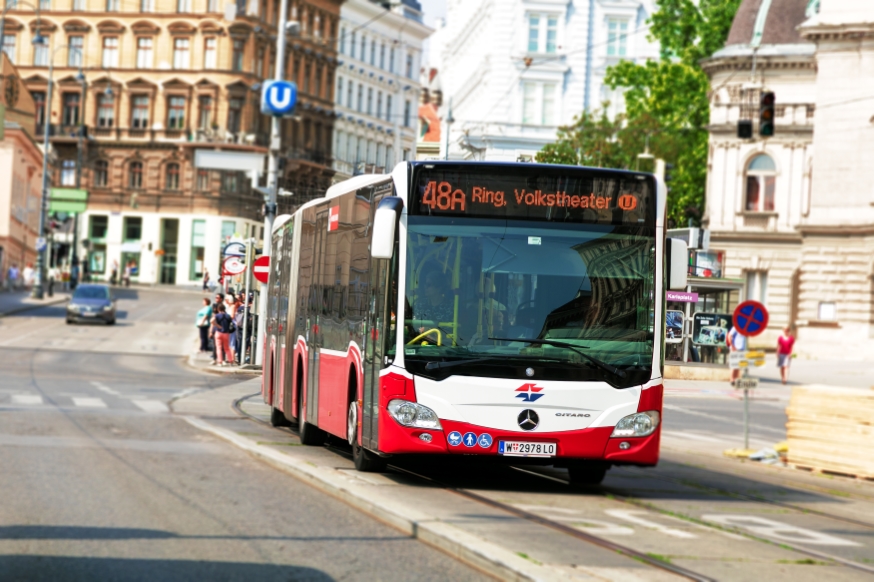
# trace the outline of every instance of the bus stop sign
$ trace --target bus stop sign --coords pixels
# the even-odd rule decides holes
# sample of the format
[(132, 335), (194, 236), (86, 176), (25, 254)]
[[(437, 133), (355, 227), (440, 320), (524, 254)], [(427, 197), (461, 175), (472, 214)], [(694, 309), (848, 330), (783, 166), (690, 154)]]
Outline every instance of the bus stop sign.
[(270, 256), (261, 256), (253, 263), (253, 274), (256, 280), (265, 284), (268, 282), (270, 267)]
[(750, 300), (739, 304), (733, 313), (733, 323), (734, 327), (742, 336), (749, 337), (753, 337), (763, 333), (767, 326), (769, 319), (769, 314), (766, 307), (761, 303), (757, 301)]

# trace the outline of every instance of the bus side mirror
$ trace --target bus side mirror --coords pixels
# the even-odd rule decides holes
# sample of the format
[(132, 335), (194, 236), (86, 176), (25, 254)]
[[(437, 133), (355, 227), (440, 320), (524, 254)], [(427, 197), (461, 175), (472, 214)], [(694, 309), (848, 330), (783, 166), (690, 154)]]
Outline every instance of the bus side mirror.
[(666, 238), (666, 254), (667, 290), (685, 290), (688, 283), (687, 279), (688, 271), (688, 247), (686, 242), (680, 239), (672, 238)]
[(373, 233), (371, 245), (371, 256), (376, 259), (391, 259), (394, 251), (395, 234), (403, 206), (403, 201), (400, 197), (390, 196), (381, 200), (376, 210), (373, 225)]

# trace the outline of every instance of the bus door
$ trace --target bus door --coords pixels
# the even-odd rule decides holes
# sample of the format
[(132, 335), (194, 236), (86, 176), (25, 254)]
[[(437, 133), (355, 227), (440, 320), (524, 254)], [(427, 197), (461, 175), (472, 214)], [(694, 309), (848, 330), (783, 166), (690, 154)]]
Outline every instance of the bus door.
[(316, 210), (314, 254), (313, 259), (313, 276), (311, 290), (310, 320), (309, 356), (306, 411), (306, 418), (309, 423), (318, 426), (319, 370), (323, 334), (321, 328), (325, 311), (325, 249), (328, 220), (328, 206)]
[(389, 340), (393, 309), (389, 304), (389, 280), (391, 261), (371, 259), (371, 273), (366, 355), (365, 360), (363, 401), (362, 406), (362, 445), (374, 449), (378, 449), (378, 417), (380, 382), (380, 372), (391, 363), (387, 359), (386, 347)]

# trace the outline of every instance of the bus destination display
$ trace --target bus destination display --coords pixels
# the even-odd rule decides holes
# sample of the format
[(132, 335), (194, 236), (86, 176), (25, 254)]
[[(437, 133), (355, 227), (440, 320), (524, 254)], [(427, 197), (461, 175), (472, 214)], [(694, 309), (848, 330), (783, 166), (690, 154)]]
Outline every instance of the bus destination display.
[(487, 217), (501, 218), (639, 224), (654, 216), (651, 181), (634, 177), (574, 176), (539, 176), (535, 178), (438, 171), (421, 171), (418, 176), (417, 189), (412, 212), (421, 215)]

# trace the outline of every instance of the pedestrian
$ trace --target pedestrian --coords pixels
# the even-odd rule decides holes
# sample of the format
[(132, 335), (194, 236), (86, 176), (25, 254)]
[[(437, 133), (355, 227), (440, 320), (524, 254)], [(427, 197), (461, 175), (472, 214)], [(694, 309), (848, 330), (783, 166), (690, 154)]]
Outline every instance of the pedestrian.
[(119, 268), (119, 264), (117, 260), (113, 260), (111, 275), (111, 280), (110, 278), (111, 285), (115, 286), (118, 282)]
[(47, 292), (49, 297), (52, 297), (55, 283), (60, 279), (60, 273), (58, 267), (51, 267), (48, 271), (48, 277)]
[[(215, 299), (211, 306), (212, 310), (212, 315), (213, 319), (219, 311), (219, 306), (223, 304), (223, 294), (219, 292), (215, 293)], [(216, 361), (216, 345), (217, 341), (213, 341), (211, 352), (211, 357), (213, 365)], [(214, 331), (214, 326), (210, 335), (215, 340)]]
[(246, 309), (242, 303), (242, 295), (237, 295), (234, 313), (234, 325), (235, 329), (234, 336), (235, 343), (234, 341), (235, 354), (239, 363), (242, 364), (243, 360), (241, 356), (242, 339), (243, 335), (244, 319), (246, 315)]
[(210, 352), (209, 343), (210, 322), (212, 318), (212, 307), (209, 298), (203, 298), (203, 307), (197, 312), (196, 319), (196, 325), (199, 331), (200, 342), (199, 353)]
[(123, 283), (125, 287), (130, 287), (130, 281), (134, 267), (134, 262), (130, 261), (125, 264), (123, 274)]
[(8, 270), (7, 277), (6, 281), (8, 289), (13, 290), (17, 290), (19, 283), (19, 270), (16, 264), (13, 263)]
[(209, 274), (208, 269), (204, 267), (203, 275), (202, 288), (203, 292), (208, 292), (209, 290)]
[(236, 330), (234, 320), (235, 320), (236, 306), (236, 299), (233, 292), (229, 292), (225, 298), (225, 304), (226, 312), (230, 317), (232, 322), (229, 331), (229, 343), (232, 354), (231, 359), (234, 353), (235, 355), (237, 350), (236, 345)]
[(217, 357), (215, 362), (222, 366), (229, 365), (232, 361), (233, 356), (230, 347), (230, 330), (232, 322), (231, 318), (226, 312), (224, 304), (220, 304), (218, 308), (218, 312), (213, 318), (215, 332), (214, 333)]
[(32, 264), (28, 263), (22, 271), (22, 275), (23, 281), (25, 288), (30, 289), (33, 285), (35, 276), (35, 272)]
[[(747, 338), (739, 333), (736, 328), (732, 327), (727, 336), (727, 342), (730, 352), (743, 352), (747, 350)], [(740, 368), (735, 368), (731, 370), (731, 384), (733, 387), (740, 375)]]
[(787, 326), (783, 329), (783, 334), (778, 338), (777, 355), (777, 365), (781, 373), (782, 384), (787, 384), (789, 375), (789, 370), (795, 339), (791, 332), (791, 328)]

